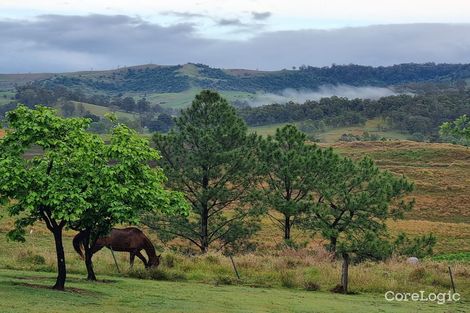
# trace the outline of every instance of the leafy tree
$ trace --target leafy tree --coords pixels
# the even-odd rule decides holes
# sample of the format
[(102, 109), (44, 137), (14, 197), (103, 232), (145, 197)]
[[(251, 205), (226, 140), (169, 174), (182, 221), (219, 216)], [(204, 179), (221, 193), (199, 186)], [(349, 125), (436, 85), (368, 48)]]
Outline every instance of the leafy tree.
[(164, 113), (160, 113), (162, 114), (159, 114), (156, 120), (152, 120), (147, 123), (147, 127), (152, 131), (156, 131), (165, 133), (169, 131), (172, 127), (174, 127), (175, 123), (171, 115)]
[[(316, 175), (316, 183), (314, 189), (316, 200), (311, 208), (310, 215), (304, 225), (307, 229), (319, 231), (329, 241), (328, 249), (334, 253), (340, 254), (343, 259), (342, 286), (343, 292), (347, 292), (348, 268), (351, 254), (366, 256), (372, 256), (385, 250), (383, 237), (386, 233), (386, 221), (391, 218), (401, 218), (405, 212), (412, 208), (414, 201), (402, 199), (413, 190), (413, 184), (409, 182), (403, 177), (397, 177), (387, 171), (382, 171), (377, 168), (371, 159), (365, 158), (357, 162), (347, 158), (334, 157), (335, 162), (331, 162), (327, 170)], [(370, 249), (362, 249), (366, 246)]]
[(85, 251), (85, 262), (89, 280), (96, 280), (92, 261), (93, 253), (92, 249), (98, 238), (107, 234), (115, 224), (128, 223), (137, 224), (141, 212), (151, 212), (158, 209), (161, 214), (171, 215), (176, 213), (185, 214), (187, 209), (187, 204), (182, 194), (169, 192), (163, 188), (166, 178), (161, 168), (151, 168), (148, 162), (154, 162), (160, 158), (158, 152), (150, 147), (147, 140), (138, 136), (136, 132), (119, 123), (113, 130), (109, 145), (105, 145), (101, 139), (97, 140), (91, 153), (93, 167), (85, 174), (87, 195), (85, 199), (88, 204), (80, 219), (71, 223), (71, 228), (80, 232)]
[[(58, 274), (54, 289), (64, 290), (66, 275), (66, 266), (62, 238), (62, 232), (65, 226), (80, 219), (81, 215), (89, 205), (87, 201), (87, 178), (83, 174), (92, 170), (93, 166), (90, 157), (93, 148), (96, 143), (97, 138), (86, 132), (89, 120), (74, 118), (65, 119), (58, 116), (54, 110), (39, 106), (34, 110), (21, 106), (15, 110), (8, 113), (6, 119), (8, 128), (6, 136), (0, 140), (0, 195), (3, 204), (9, 204), (9, 214), (17, 217), (14, 229), (8, 233), (9, 238), (24, 241), (25, 227), (41, 220), (45, 223), (48, 230), (53, 234), (57, 258)], [(30, 159), (24, 157), (25, 153), (33, 147), (39, 147), (43, 153)]]
[(257, 182), (256, 178), (258, 166), (256, 160), (256, 147), (258, 139), (257, 135), (247, 135), (247, 127), (234, 110), (218, 93), (206, 90), (197, 95), (189, 108), (182, 111), (181, 116), (176, 119), (176, 126), (168, 135), (155, 134), (154, 139), (157, 148), (162, 154), (162, 165), (169, 178), (168, 185), (175, 189), (184, 191), (186, 198), (191, 204), (191, 213), (189, 217), (168, 218), (160, 215), (146, 215), (144, 223), (169, 239), (177, 236), (190, 241), (205, 253), (213, 242), (220, 242), (222, 246), (249, 237), (257, 228), (257, 211), (247, 201)]
[[(159, 154), (149, 148), (148, 144), (125, 126), (119, 125), (114, 130), (111, 144), (105, 145), (100, 137), (86, 132), (90, 120), (79, 118), (64, 119), (58, 116), (54, 110), (39, 106), (34, 110), (21, 106), (7, 114), (8, 131), (5, 137), (0, 140), (0, 196), (3, 204), (9, 204), (9, 215), (17, 216), (14, 229), (8, 233), (9, 238), (16, 240), (24, 240), (25, 228), (39, 220), (43, 221), (54, 236), (57, 257), (58, 273), (57, 281), (53, 288), (63, 290), (66, 278), (66, 266), (62, 238), (62, 230), (67, 227), (90, 232), (90, 245), (96, 237), (106, 232), (113, 224), (121, 222), (135, 222), (137, 213), (133, 205), (143, 205), (138, 209), (148, 210), (154, 205), (161, 205), (163, 212), (170, 213), (178, 202), (178, 195), (171, 195), (162, 189), (164, 177), (160, 169), (151, 170), (147, 164), (150, 159), (156, 159)], [(31, 159), (25, 157), (25, 153), (38, 147), (42, 152)]]
[(140, 99), (139, 99), (137, 103), (137, 109), (140, 114), (141, 114), (150, 110), (150, 103), (145, 97)]
[(121, 104), (121, 108), (126, 111), (129, 112), (135, 111), (136, 107), (136, 105), (135, 100), (131, 97), (125, 97), (124, 99), (123, 97)]
[(269, 213), (270, 218), (283, 230), (285, 240), (291, 240), (291, 228), (298, 223), (300, 215), (305, 211), (308, 206), (309, 200), (309, 193), (315, 178), (311, 175), (311, 171), (316, 169), (321, 157), (322, 151), (315, 146), (306, 144), (306, 135), (298, 130), (294, 125), (288, 125), (276, 130), (274, 137), (269, 136), (266, 140), (262, 142), (259, 155), (263, 165), (263, 174), (266, 183), (262, 184), (263, 190), (263, 201), (266, 206), (275, 210), (282, 215), (282, 219)]
[(440, 132), (441, 136), (451, 136), (463, 142), (470, 143), (470, 117), (466, 115), (462, 115), (453, 122), (447, 122), (443, 123), (440, 127)]

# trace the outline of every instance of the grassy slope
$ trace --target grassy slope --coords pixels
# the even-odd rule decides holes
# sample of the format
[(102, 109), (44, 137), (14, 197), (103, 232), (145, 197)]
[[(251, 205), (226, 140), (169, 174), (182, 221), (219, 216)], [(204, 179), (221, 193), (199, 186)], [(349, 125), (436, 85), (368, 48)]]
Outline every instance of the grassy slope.
[[(194, 99), (195, 95), (199, 93), (202, 89), (192, 88), (185, 91), (178, 93), (152, 93), (147, 95), (148, 100), (153, 103), (157, 103), (163, 107), (167, 108), (171, 108), (180, 109), (189, 106)], [(245, 98), (253, 95), (245, 92), (230, 91), (219, 91), (227, 100), (232, 101), (239, 99), (247, 99)], [(138, 98), (142, 95), (132, 95)]]
[(355, 158), (359, 158), (368, 155), (377, 162), (380, 167), (400, 175), (404, 175), (414, 182), (416, 186), (416, 190), (413, 196), (416, 198), (416, 208), (412, 213), (408, 214), (408, 218), (445, 222), (460, 222), (470, 223), (470, 212), (469, 208), (470, 198), (470, 149), (462, 146), (447, 144), (423, 143), (408, 141), (393, 141), (391, 142), (366, 142), (338, 143), (331, 145), (334, 149), (345, 155)]
[(1, 91), (0, 89), (0, 106), (7, 103), (11, 101), (11, 99), (9, 99), (15, 95), (15, 93), (14, 92), (10, 90), (6, 91)]
[[(88, 103), (82, 103), (85, 109), (91, 112), (91, 113), (103, 117), (106, 113), (110, 113), (112, 111), (107, 107), (101, 106)], [(126, 118), (130, 120), (136, 119), (134, 114), (120, 111), (116, 111), (115, 114), (119, 117)], [(77, 104), (80, 102), (74, 102)]]
[[(342, 134), (347, 134), (362, 135), (365, 131), (372, 135), (377, 135), (388, 139), (397, 140), (404, 140), (409, 137), (409, 135), (394, 131), (384, 131), (379, 129), (379, 125), (384, 123), (378, 118), (369, 120), (362, 126), (354, 126), (335, 128), (329, 129), (323, 132), (315, 133), (316, 137), (323, 143), (333, 143), (338, 141)], [(254, 127), (250, 127), (250, 130), (264, 136), (268, 135), (272, 135), (275, 133), (276, 129), (285, 125), (290, 124), (299, 125), (299, 123), (281, 123), (277, 124), (273, 124)]]
[(75, 288), (67, 292), (59, 292), (40, 287), (53, 284), (53, 276), (49, 274), (0, 270), (0, 293), (2, 297), (0, 304), (0, 311), (6, 313), (29, 312), (90, 312), (94, 311), (105, 312), (213, 312), (311, 312), (395, 312), (466, 312), (467, 306), (463, 303), (442, 305), (423, 303), (390, 303), (385, 301), (382, 296), (359, 295), (345, 296), (328, 293), (282, 290), (228, 286), (214, 286), (191, 283), (148, 281), (112, 278), (103, 283), (89, 283), (76, 276), (72, 276), (69, 286)]
[(334, 142), (338, 140), (342, 134), (362, 135), (365, 131), (370, 133), (372, 135), (377, 135), (389, 139), (405, 140), (409, 135), (394, 131), (382, 131), (377, 127), (382, 123), (380, 119), (371, 119), (366, 122), (364, 126), (354, 126), (337, 128), (329, 130), (325, 132), (319, 134), (318, 137), (321, 142)]

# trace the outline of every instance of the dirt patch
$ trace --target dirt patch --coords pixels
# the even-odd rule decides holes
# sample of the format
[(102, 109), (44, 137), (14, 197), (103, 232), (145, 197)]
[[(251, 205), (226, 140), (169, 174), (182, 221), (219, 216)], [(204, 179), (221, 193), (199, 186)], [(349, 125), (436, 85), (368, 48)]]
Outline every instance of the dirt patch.
[(5, 276), (7, 277), (16, 279), (21, 280), (46, 280), (47, 278), (39, 276), (18, 276), (20, 277), (16, 276)]
[(119, 281), (117, 280), (104, 279), (102, 280), (99, 279), (95, 281), (90, 281), (86, 279), (82, 279), (78, 281), (87, 282), (91, 284), (109, 284), (116, 283)]
[[(66, 287), (64, 292), (67, 292), (77, 294), (93, 296), (91, 295), (97, 295), (97, 292), (95, 292), (79, 288), (73, 287)], [(25, 283), (13, 282), (13, 285), (20, 286), (28, 287), (30, 288), (41, 289), (54, 290), (56, 289), (53, 289), (49, 286), (37, 284)], [(58, 291), (60, 291), (59, 290), (55, 290)]]

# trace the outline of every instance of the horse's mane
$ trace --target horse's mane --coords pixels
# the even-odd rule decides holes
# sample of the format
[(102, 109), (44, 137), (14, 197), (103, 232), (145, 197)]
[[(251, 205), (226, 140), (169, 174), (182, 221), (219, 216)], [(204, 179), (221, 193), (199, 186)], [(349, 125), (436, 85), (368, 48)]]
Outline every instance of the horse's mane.
[(155, 258), (156, 256), (156, 252), (154, 247), (152, 243), (148, 237), (144, 234), (142, 233), (143, 236), (145, 240), (146, 245), (144, 248), (149, 258)]

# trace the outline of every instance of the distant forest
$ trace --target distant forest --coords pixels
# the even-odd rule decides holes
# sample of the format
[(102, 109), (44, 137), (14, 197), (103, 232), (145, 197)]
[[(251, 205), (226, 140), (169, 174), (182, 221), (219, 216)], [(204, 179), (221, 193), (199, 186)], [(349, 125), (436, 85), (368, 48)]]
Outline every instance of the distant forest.
[(345, 84), (353, 86), (382, 86), (399, 85), (416, 82), (443, 82), (454, 81), (470, 78), (470, 64), (437, 64), (433, 63), (419, 64), (410, 63), (384, 67), (376, 67), (356, 65), (334, 65), (327, 67), (321, 67), (301, 66), (295, 69), (267, 72), (259, 71), (227, 70), (214, 68), (201, 64), (189, 64), (194, 68), (194, 73), (187, 73), (183, 65), (171, 66), (154, 66), (130, 68), (111, 71), (83, 73), (74, 73), (54, 76), (37, 82), (48, 88), (53, 88), (59, 86), (96, 92), (117, 94), (121, 92), (174, 93), (185, 91), (192, 87), (202, 89), (211, 89), (221, 91), (240, 91), (253, 93), (258, 91), (275, 92), (288, 88), (299, 89), (314, 89), (324, 85), (332, 85)]
[[(81, 76), (59, 76), (49, 79), (37, 81), (17, 87), (14, 99), (9, 103), (0, 107), (0, 117), (20, 103), (30, 106), (37, 104), (60, 107), (65, 115), (73, 115), (76, 110), (71, 102), (88, 103), (126, 112), (140, 114), (139, 122), (131, 127), (141, 128), (145, 127), (151, 131), (167, 131), (174, 125), (171, 116), (178, 115), (178, 111), (173, 109), (164, 109), (157, 104), (151, 103), (145, 97), (147, 91), (162, 92), (180, 92), (195, 84), (200, 88), (223, 90), (254, 91), (264, 91), (275, 92), (281, 89), (330, 84), (346, 84), (354, 86), (390, 86), (413, 93), (384, 97), (377, 100), (333, 97), (302, 103), (275, 103), (259, 107), (251, 107), (242, 101), (234, 101), (234, 105), (248, 125), (255, 126), (291, 122), (302, 122), (312, 132), (324, 130), (330, 128), (364, 124), (370, 118), (382, 118), (386, 122), (384, 127), (408, 133), (416, 140), (439, 140), (438, 127), (444, 122), (453, 120), (464, 114), (470, 114), (470, 92), (464, 78), (470, 77), (470, 64), (430, 64), (405, 64), (387, 67), (373, 67), (352, 65), (318, 68), (303, 66), (295, 70), (272, 72), (236, 72), (212, 68), (199, 64), (191, 65), (199, 72), (191, 77), (184, 74), (181, 66), (139, 68), (105, 72), (102, 76), (95, 73)], [(103, 131), (103, 119), (80, 108), (80, 115), (92, 118), (96, 131)], [(137, 99), (125, 95), (131, 91), (140, 91), (141, 98)]]
[(255, 126), (289, 122), (310, 121), (310, 129), (314, 131), (316, 127), (319, 131), (329, 127), (339, 127), (364, 124), (366, 120), (379, 117), (385, 119), (389, 128), (411, 134), (416, 140), (438, 140), (438, 127), (444, 122), (453, 120), (462, 115), (470, 113), (470, 92), (447, 91), (443, 93), (416, 95), (403, 95), (384, 97), (377, 100), (361, 99), (354, 99), (350, 100), (338, 97), (324, 98), (318, 101), (307, 101), (302, 104), (294, 103), (274, 104), (258, 107), (243, 107), (239, 112), (248, 125)]

